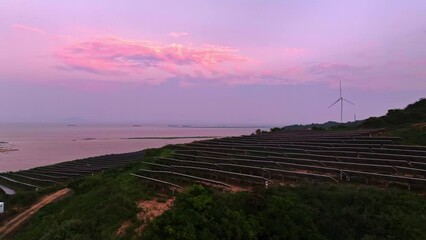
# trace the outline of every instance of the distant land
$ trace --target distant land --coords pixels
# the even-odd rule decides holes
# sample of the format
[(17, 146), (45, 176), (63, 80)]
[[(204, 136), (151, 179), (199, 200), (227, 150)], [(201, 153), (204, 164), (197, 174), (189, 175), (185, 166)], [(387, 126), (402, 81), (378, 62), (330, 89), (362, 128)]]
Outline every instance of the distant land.
[[(66, 199), (58, 201), (41, 210), (30, 220), (30, 224), (23, 225), (10, 236), (19, 239), (58, 239), (57, 236), (77, 236), (82, 239), (279, 239), (426, 239), (426, 231), (424, 227), (426, 206), (423, 163), (408, 167), (390, 165), (388, 158), (400, 157), (399, 152), (403, 151), (405, 155), (423, 162), (426, 149), (426, 99), (422, 99), (402, 109), (390, 109), (386, 115), (343, 124), (332, 121), (320, 124), (294, 125), (272, 128), (271, 132), (282, 131), (276, 135), (259, 130), (256, 134), (265, 134), (266, 142), (259, 136), (246, 136), (238, 138), (247, 142), (244, 146), (229, 139), (219, 139), (187, 145), (188, 149), (173, 145), (157, 149), (149, 149), (142, 152), (101, 156), (24, 171), (0, 174), (0, 186), (16, 190), (16, 195), (8, 195), (0, 190), (0, 195), (8, 207), (6, 212), (0, 216), (0, 222), (5, 223), (43, 199), (54, 196), (62, 191), (70, 192)], [(308, 144), (309, 148), (300, 149), (303, 145), (285, 147), (285, 153), (295, 157), (281, 155), (280, 147), (270, 148), (268, 152), (248, 149), (262, 147), (261, 143), (269, 143), (267, 137), (296, 133), (300, 129), (310, 129), (304, 133), (311, 136), (327, 134), (343, 136), (338, 144), (367, 144), (358, 142), (374, 140), (384, 143), (380, 148), (370, 147), (368, 152), (352, 152), (363, 156), (344, 157), (344, 162), (334, 160), (341, 147), (321, 146), (317, 149), (310, 149), (321, 142), (320, 138)], [(288, 174), (314, 174), (312, 180), (321, 176), (329, 179), (330, 170), (347, 174), (354, 177), (339, 180), (336, 174), (331, 182), (302, 179), (293, 182), (291, 176), (280, 185), (253, 185), (243, 181), (247, 176), (257, 180), (264, 177), (250, 173), (244, 168), (255, 169), (250, 165), (255, 161), (269, 171), (284, 171)], [(348, 138), (343, 135), (372, 131), (378, 135), (366, 137), (354, 135), (359, 139)], [(319, 162), (328, 166), (317, 166), (315, 160), (325, 157), (334, 159)], [(286, 166), (286, 170), (277, 167), (268, 158), (281, 160), (278, 165)], [(417, 190), (405, 184), (407, 180), (417, 182)], [(43, 184), (44, 189), (34, 192), (34, 184)], [(224, 191), (222, 180), (229, 184), (231, 191)], [(90, 172), (97, 167), (103, 167), (101, 172)], [(218, 165), (228, 167), (232, 170), (217, 169)], [(257, 155), (272, 153), (278, 157)], [(358, 161), (376, 161), (374, 165)], [(235, 176), (233, 181), (222, 174)], [(230, 157), (245, 154), (241, 159)], [(386, 146), (390, 140), (395, 148)], [(307, 154), (313, 159), (300, 158)], [(311, 154), (325, 150), (322, 155)], [(361, 150), (366, 148), (360, 145), (355, 148)], [(324, 154), (330, 149), (333, 155)], [(281, 181), (276, 175), (273, 181)], [(405, 164), (413, 164), (408, 161), (401, 161)], [(402, 172), (394, 174), (396, 168)], [(395, 182), (386, 181), (391, 177)], [(239, 162), (232, 164), (226, 160)], [(329, 167), (336, 165), (344, 168)], [(383, 160), (376, 155), (387, 158)], [(216, 149), (218, 143), (223, 144)], [(64, 239), (78, 239), (69, 237)]]
[(259, 128), (263, 129), (270, 128), (272, 127), (264, 125), (258, 126), (253, 126), (247, 125), (249, 126), (242, 126), (234, 125), (236, 126), (230, 125), (214, 125), (210, 126), (206, 125), (168, 125), (168, 127), (175, 128)]
[(370, 128), (399, 127), (403, 127), (412, 124), (417, 124), (417, 126), (422, 126), (422, 123), (426, 123), (426, 98), (422, 98), (414, 103), (408, 105), (403, 109), (392, 109), (388, 110), (387, 114), (383, 116), (377, 117), (372, 117), (362, 120), (354, 121), (350, 121), (345, 123), (341, 123), (333, 121), (329, 121), (324, 123), (298, 124), (290, 125), (280, 128), (271, 128), (274, 130), (303, 130), (314, 129), (321, 130), (343, 129)]

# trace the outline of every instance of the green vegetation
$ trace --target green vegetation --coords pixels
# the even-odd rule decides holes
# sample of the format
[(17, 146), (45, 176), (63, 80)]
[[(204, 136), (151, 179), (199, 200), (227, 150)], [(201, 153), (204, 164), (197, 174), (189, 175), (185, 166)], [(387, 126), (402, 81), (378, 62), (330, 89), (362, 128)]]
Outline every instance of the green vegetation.
[[(178, 195), (173, 207), (147, 225), (142, 234), (142, 239), (426, 239), (426, 229), (423, 224), (426, 220), (426, 202), (423, 197), (413, 193), (395, 189), (382, 189), (375, 187), (361, 187), (350, 185), (324, 185), (305, 184), (295, 187), (275, 187), (268, 189), (258, 188), (250, 192), (224, 193), (194, 185)], [(84, 178), (70, 184), (75, 193), (70, 197), (49, 205), (42, 209), (32, 220), (14, 239), (41, 239), (45, 240), (58, 239), (138, 239), (134, 230), (143, 224), (136, 217), (138, 210), (136, 204), (137, 200), (153, 198), (155, 194), (152, 189), (147, 189), (128, 173), (140, 167), (135, 165), (124, 169)], [(124, 236), (120, 237), (114, 234), (124, 221), (130, 221), (131, 225)], [(168, 150), (161, 150), (152, 154), (165, 154)]]
[(389, 110), (385, 116), (377, 117), (371, 117), (365, 120), (361, 127), (367, 128), (371, 128), (392, 127), (390, 128), (403, 127), (412, 124), (426, 122), (426, 99), (424, 98), (416, 102), (408, 105), (405, 109), (393, 109)]
[(0, 201), (6, 202), (5, 203), (5, 207), (7, 211), (2, 214), (0, 214), (0, 224), (6, 219), (16, 214), (19, 210), (20, 209), (33, 203), (39, 197), (39, 193), (33, 191), (25, 193), (19, 193), (12, 196), (10, 196), (6, 195), (0, 188)]
[(393, 109), (389, 110), (385, 116), (368, 118), (360, 127), (367, 128), (386, 128), (385, 135), (389, 135), (401, 137), (402, 141), (401, 140), (400, 144), (417, 145), (426, 145), (426, 99), (423, 98), (416, 102), (409, 105), (403, 109)]
[(6, 219), (12, 217), (18, 213), (24, 208), (34, 203), (41, 197), (46, 194), (50, 193), (58, 189), (55, 188), (50, 188), (48, 189), (44, 189), (39, 191), (29, 190), (19, 191), (14, 195), (6, 195), (0, 188), (0, 200), (4, 202), (6, 211), (0, 215), (0, 224)]
[[(147, 225), (140, 237), (144, 239), (364, 239), (426, 239), (426, 205), (425, 196), (396, 189), (383, 189), (376, 187), (362, 187), (353, 185), (313, 184), (302, 183), (295, 187), (273, 187), (269, 189), (255, 189), (251, 192), (224, 193), (194, 185), (177, 195), (173, 207)], [(78, 179), (67, 185), (75, 192), (71, 196), (42, 208), (35, 216), (13, 239), (72, 240), (94, 239), (139, 239), (134, 230), (145, 224), (137, 218), (138, 209), (136, 203), (140, 200), (153, 198), (157, 193), (151, 188), (146, 188), (136, 177), (129, 175), (142, 167), (142, 163), (134, 163), (123, 168), (107, 171), (101, 174)], [(422, 124), (412, 125), (426, 121), (426, 99), (422, 99), (402, 110), (390, 110), (387, 115), (379, 118), (370, 118), (365, 121), (355, 122), (359, 125), (321, 124), (304, 125), (317, 131), (331, 130), (354, 129), (360, 127), (387, 127), (385, 134), (400, 136), (403, 144), (417, 144), (426, 145), (426, 126)], [(2, 217), (12, 216), (17, 209), (27, 206), (44, 194), (55, 189), (51, 187), (43, 192), (23, 191), (14, 196), (6, 196), (0, 191), (0, 198), (5, 200), (9, 210)], [(172, 151), (170, 147), (146, 150), (144, 161), (154, 161), (155, 156), (168, 156)], [(130, 224), (123, 236), (117, 236), (116, 232), (125, 221)], [(271, 132), (283, 130), (288, 128), (272, 128)], [(260, 128), (255, 134), (263, 134)]]
[(423, 225), (426, 221), (426, 203), (423, 198), (412, 193), (403, 192), (396, 190), (384, 190), (376, 188), (356, 188), (352, 186), (341, 186), (325, 185), (307, 185), (296, 187), (278, 187), (267, 190), (258, 190), (251, 193), (246, 192), (231, 194), (218, 193), (198, 186), (193, 186), (186, 192), (177, 197), (174, 208), (164, 214), (149, 224), (144, 233), (144, 239), (426, 239), (426, 229)]
[[(101, 174), (78, 179), (72, 182), (68, 185), (75, 193), (71, 196), (42, 208), (31, 221), (28, 225), (23, 228), (18, 235), (14, 236), (13, 239), (42, 239), (46, 240), (51, 239), (89, 239), (93, 240), (100, 239), (115, 239), (115, 233), (120, 226), (124, 221), (129, 220), (134, 226), (142, 224), (136, 219), (137, 209), (136, 202), (139, 200), (152, 198), (155, 194), (152, 189), (145, 188), (144, 185), (140, 184), (138, 179), (128, 174), (135, 172), (141, 167), (140, 163), (128, 165), (124, 168), (107, 171)], [(154, 156), (166, 156), (172, 152), (168, 147), (160, 149), (154, 149), (146, 150), (146, 160), (152, 160)], [(129, 228), (130, 234), (120, 239), (130, 239), (133, 235), (131, 231), (134, 227)]]
[(306, 130), (310, 129), (315, 130), (345, 130), (356, 129), (363, 123), (363, 119), (358, 121), (344, 123), (340, 123), (332, 121), (329, 121), (321, 124), (317, 123), (308, 124), (304, 125), (300, 124), (291, 125), (280, 128), (283, 130)]
[(416, 102), (408, 105), (405, 109), (393, 109), (389, 110), (385, 116), (377, 117), (371, 117), (365, 120), (351, 121), (352, 122), (341, 123), (330, 121), (323, 123), (315, 123), (302, 125), (302, 124), (289, 125), (281, 128), (275, 127), (271, 128), (271, 132), (275, 132), (281, 130), (305, 130), (309, 129), (316, 130), (351, 130), (361, 128), (399, 128), (408, 126), (412, 124), (419, 123), (426, 123), (426, 99), (422, 98)]
[(392, 129), (387, 132), (387, 134), (395, 136), (401, 137), (402, 141), (401, 140), (400, 144), (415, 145), (422, 145), (426, 146), (426, 125), (422, 127), (409, 127), (397, 129)]

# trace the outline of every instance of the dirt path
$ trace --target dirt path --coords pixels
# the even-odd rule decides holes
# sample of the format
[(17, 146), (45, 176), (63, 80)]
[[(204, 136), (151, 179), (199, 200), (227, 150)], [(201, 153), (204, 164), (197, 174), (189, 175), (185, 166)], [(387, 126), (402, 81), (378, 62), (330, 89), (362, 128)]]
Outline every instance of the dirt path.
[(5, 224), (3, 227), (0, 227), (0, 239), (2, 239), (10, 233), (17, 229), (18, 227), (32, 216), (39, 210), (44, 206), (68, 194), (71, 190), (67, 188), (58, 191), (49, 195), (44, 197), (28, 209), (18, 215)]

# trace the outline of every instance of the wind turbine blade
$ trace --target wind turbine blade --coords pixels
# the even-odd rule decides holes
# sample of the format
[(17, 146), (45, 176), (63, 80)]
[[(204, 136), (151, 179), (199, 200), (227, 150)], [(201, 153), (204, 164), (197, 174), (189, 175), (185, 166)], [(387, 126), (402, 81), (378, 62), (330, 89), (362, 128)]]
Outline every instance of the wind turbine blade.
[(340, 98), (337, 100), (332, 104), (327, 108), (330, 108), (341, 100)]
[(342, 93), (341, 80), (340, 83), (340, 97), (342, 97)]
[(348, 100), (342, 98), (343, 100), (353, 105), (356, 105), (352, 102), (351, 102)]

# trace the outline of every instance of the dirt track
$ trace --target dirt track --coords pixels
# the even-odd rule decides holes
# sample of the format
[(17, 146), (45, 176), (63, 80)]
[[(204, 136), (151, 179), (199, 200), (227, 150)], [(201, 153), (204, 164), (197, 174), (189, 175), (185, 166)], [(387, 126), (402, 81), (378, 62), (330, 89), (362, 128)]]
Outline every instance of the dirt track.
[(0, 227), (0, 239), (2, 239), (15, 230), (23, 223), (36, 213), (36, 212), (44, 206), (68, 194), (71, 190), (67, 188), (58, 191), (49, 195), (44, 197), (28, 209), (18, 215), (5, 224), (4, 226)]

